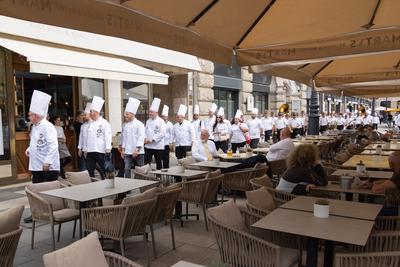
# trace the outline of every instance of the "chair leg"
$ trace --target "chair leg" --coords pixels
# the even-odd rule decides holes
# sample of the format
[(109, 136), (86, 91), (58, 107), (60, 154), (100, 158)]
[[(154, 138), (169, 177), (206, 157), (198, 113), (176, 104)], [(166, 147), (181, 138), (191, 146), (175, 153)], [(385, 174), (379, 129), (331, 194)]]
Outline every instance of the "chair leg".
[(175, 242), (174, 229), (172, 220), (170, 220), (171, 233), (172, 241), (173, 250), (174, 250), (176, 249)]
[(186, 219), (187, 221), (189, 217), (188, 212), (189, 214), (188, 209), (189, 204), (187, 201), (186, 204)]
[(206, 205), (204, 205), (206, 204), (202, 205), (203, 210), (203, 214), (205, 223), (206, 230), (207, 232), (209, 231), (208, 226), (208, 224), (206, 214)]
[(57, 242), (60, 242), (60, 238), (61, 226), (63, 224), (59, 223), (58, 231), (57, 238)]
[(74, 224), (72, 238), (74, 239), (75, 238), (75, 234), (76, 230), (77, 220), (74, 220)]
[(32, 227), (31, 242), (31, 249), (35, 248), (34, 247), (34, 240), (35, 226), (36, 223), (34, 219), (32, 222)]
[(236, 202), (236, 190), (233, 191), (234, 195), (234, 202)]
[(150, 224), (150, 229), (151, 233), (152, 241), (153, 250), (154, 258), (157, 258), (156, 247), (155, 243), (155, 239), (153, 226), (154, 225)]
[(125, 257), (125, 254), (124, 241), (125, 240), (121, 239), (120, 242), (121, 255)]
[(52, 237), (53, 251), (55, 250), (55, 237), (54, 228), (54, 224), (51, 224), (51, 231)]
[(147, 241), (146, 231), (143, 235), (143, 239), (146, 252), (147, 262), (147, 266), (150, 266), (150, 258), (148, 248), (148, 243), (147, 245), (148, 239)]

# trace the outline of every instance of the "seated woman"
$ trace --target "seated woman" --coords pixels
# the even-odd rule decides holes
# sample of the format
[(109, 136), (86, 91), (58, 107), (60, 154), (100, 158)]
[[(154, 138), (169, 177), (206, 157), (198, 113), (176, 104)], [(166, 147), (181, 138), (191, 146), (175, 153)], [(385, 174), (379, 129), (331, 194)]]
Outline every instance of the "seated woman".
[(312, 144), (304, 144), (296, 147), (287, 160), (287, 169), (280, 180), (278, 185), (276, 188), (277, 190), (298, 195), (304, 195), (314, 186), (323, 186), (327, 184), (327, 179), (325, 171), (319, 161), (319, 155), (317, 147)]

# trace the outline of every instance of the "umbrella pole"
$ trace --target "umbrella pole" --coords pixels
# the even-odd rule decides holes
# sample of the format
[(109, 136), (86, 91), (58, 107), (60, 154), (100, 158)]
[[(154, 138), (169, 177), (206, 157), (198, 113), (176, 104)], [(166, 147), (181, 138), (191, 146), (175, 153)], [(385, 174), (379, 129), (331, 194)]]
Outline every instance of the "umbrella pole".
[(373, 116), (375, 114), (375, 110), (376, 100), (374, 97), (372, 100), (372, 112), (371, 112)]
[(313, 86), (312, 86), (310, 103), (309, 112), (308, 134), (309, 135), (318, 135), (319, 133), (319, 108), (318, 93), (316, 92), (314, 83), (313, 81)]

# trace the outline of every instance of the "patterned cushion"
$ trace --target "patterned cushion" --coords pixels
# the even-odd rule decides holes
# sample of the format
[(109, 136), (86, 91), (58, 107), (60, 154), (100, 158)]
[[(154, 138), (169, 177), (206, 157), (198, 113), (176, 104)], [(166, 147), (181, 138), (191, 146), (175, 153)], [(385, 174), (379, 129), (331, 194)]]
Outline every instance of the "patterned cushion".
[(234, 202), (232, 199), (216, 207), (208, 209), (208, 211), (209, 215), (217, 221), (227, 226), (240, 231), (249, 232), (245, 224), (245, 222), (242, 216), (238, 207)]
[(142, 193), (141, 193), (131, 196), (126, 197), (123, 199), (121, 204), (133, 204), (142, 201), (154, 198), (156, 195), (156, 193), (160, 191), (160, 189), (156, 187), (157, 188), (152, 188)]
[(191, 156), (187, 156), (189, 157), (182, 158), (178, 160), (178, 164), (179, 163), (184, 166), (186, 166), (196, 162), (196, 160)]
[(82, 171), (80, 172), (66, 172), (65, 174), (68, 180), (71, 184), (77, 185), (82, 184), (86, 184), (91, 182), (91, 179), (88, 171)]
[(262, 188), (257, 190), (249, 191), (246, 192), (246, 196), (249, 203), (254, 206), (264, 211), (271, 211), (275, 209), (275, 206), (273, 198), (269, 192), (264, 187)]
[(47, 182), (31, 184), (27, 185), (27, 188), (31, 191), (35, 193), (39, 193), (40, 197), (41, 197), (46, 201), (52, 204), (53, 210), (53, 211), (63, 209), (65, 208), (64, 202), (62, 198), (54, 197), (42, 194), (39, 192), (46, 191), (55, 189), (59, 189), (61, 186), (60, 182), (56, 181), (51, 181), (53, 182)]
[(14, 231), (18, 229), (20, 224), (21, 217), (24, 209), (24, 205), (20, 205), (8, 209), (2, 212), (0, 212), (0, 235)]
[(143, 166), (135, 166), (135, 171), (139, 173), (146, 174), (150, 172), (151, 170), (152, 172), (151, 166), (148, 164), (147, 164)]

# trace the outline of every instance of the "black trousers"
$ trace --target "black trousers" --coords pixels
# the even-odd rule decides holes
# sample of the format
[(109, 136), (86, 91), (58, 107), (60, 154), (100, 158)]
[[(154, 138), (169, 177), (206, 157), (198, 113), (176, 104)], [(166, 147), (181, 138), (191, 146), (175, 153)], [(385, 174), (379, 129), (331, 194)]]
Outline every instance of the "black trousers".
[(378, 124), (374, 123), (373, 125), (373, 129), (377, 130), (378, 128)]
[(162, 157), (162, 168), (169, 168), (169, 157), (170, 149), (169, 145), (166, 145), (164, 148), (164, 149)]
[(220, 149), (225, 153), (227, 152), (228, 148), (228, 142), (226, 141), (213, 141), (215, 142), (216, 150), (218, 151)]
[(343, 130), (344, 129), (344, 125), (337, 125), (337, 130)]
[(105, 167), (105, 155), (104, 153), (92, 152), (88, 152), (87, 155), (86, 159), (87, 169), (91, 178), (95, 176), (95, 173), (96, 165), (98, 165), (100, 169), (100, 174), (103, 180), (105, 177), (104, 171)]
[(268, 130), (266, 131), (265, 132), (265, 140), (267, 143), (272, 135), (272, 130)]
[(295, 138), (297, 135), (301, 135), (301, 128), (297, 128), (293, 129), (291, 134), (291, 138)]
[(145, 148), (145, 164), (150, 164), (153, 156), (155, 157), (156, 165), (156, 169), (158, 170), (162, 169), (162, 162), (164, 151), (164, 149), (161, 149), (163, 150)]
[(320, 126), (320, 133), (322, 133), (326, 131), (327, 129), (327, 125), (323, 125), (325, 126)]
[(54, 181), (58, 179), (58, 171), (32, 171), (32, 183), (38, 183)]
[(251, 139), (250, 146), (252, 149), (257, 148), (258, 144), (260, 139), (258, 138), (254, 138), (256, 139)]
[(282, 129), (277, 129), (276, 132), (277, 140), (280, 141), (280, 133)]
[(184, 158), (186, 157), (186, 153), (189, 151), (191, 151), (191, 146), (177, 146), (175, 149), (175, 154), (178, 160), (179, 159)]
[(241, 142), (243, 143), (231, 143), (232, 147), (233, 154), (234, 153), (236, 153), (236, 150), (241, 147), (244, 147), (246, 144), (246, 142)]

